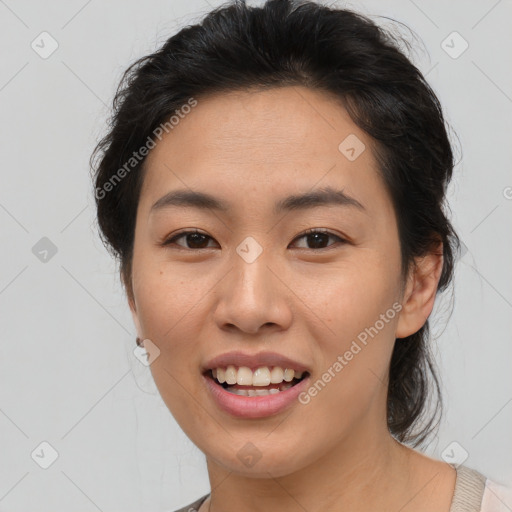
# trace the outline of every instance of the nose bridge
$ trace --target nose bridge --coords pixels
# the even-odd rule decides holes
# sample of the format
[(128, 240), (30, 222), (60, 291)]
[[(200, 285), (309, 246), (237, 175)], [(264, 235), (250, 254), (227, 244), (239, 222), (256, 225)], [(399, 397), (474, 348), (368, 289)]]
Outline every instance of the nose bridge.
[(234, 271), (233, 275), (235, 280), (233, 291), (237, 294), (237, 298), (242, 304), (258, 306), (257, 302), (262, 301), (269, 303), (272, 298), (275, 294), (271, 293), (275, 283), (272, 283), (272, 273), (268, 267), (271, 262), (270, 253), (268, 249), (264, 250), (262, 246), (252, 237), (247, 237), (236, 247), (236, 254), (233, 255)]
[(270, 252), (264, 248), (252, 237), (247, 237), (238, 246), (232, 256), (232, 269), (223, 287), (215, 315), (219, 326), (229, 324), (235, 325), (241, 330), (254, 333), (264, 324), (278, 324), (283, 328), (290, 320), (290, 314), (280, 281), (276, 277), (271, 269), (273, 264)]

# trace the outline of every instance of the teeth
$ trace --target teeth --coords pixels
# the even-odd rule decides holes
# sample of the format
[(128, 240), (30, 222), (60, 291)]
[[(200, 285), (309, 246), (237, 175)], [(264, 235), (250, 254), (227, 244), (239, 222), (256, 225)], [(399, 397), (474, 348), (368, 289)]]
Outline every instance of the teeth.
[(229, 365), (226, 369), (225, 374), (226, 383), (229, 385), (233, 385), (237, 383), (237, 373), (236, 369), (233, 365)]
[(236, 383), (240, 385), (248, 385), (248, 386), (252, 385), (253, 375), (251, 370), (247, 367), (240, 367), (238, 370), (237, 374)]
[(282, 382), (283, 380), (283, 376), (284, 372), (282, 368), (278, 367), (274, 367), (271, 372), (270, 377), (271, 375), (271, 383), (277, 384)]
[(271, 383), (270, 370), (266, 367), (261, 367), (256, 370), (252, 376), (252, 386), (267, 386)]
[(290, 382), (293, 380), (295, 371), (291, 369), (285, 369), (284, 374), (284, 379), (286, 382)]
[(248, 394), (248, 390), (234, 389), (230, 390), (231, 393), (242, 396), (249, 396)]
[(285, 383), (287, 384), (282, 385), (280, 389), (273, 388), (269, 389), (245, 389), (227, 388), (226, 391), (241, 396), (246, 396), (250, 397), (271, 395), (279, 393), (291, 387), (291, 384)]
[(216, 368), (212, 369), (212, 376), (221, 384), (225, 382), (229, 385), (258, 386), (264, 387), (273, 384), (279, 384), (283, 382), (291, 382), (294, 378), (301, 379), (305, 372), (301, 371), (297, 371), (288, 368), (284, 369), (276, 366), (271, 368), (267, 367), (259, 367), (253, 372), (250, 368), (243, 366), (238, 368), (233, 365), (228, 365), (227, 368)]

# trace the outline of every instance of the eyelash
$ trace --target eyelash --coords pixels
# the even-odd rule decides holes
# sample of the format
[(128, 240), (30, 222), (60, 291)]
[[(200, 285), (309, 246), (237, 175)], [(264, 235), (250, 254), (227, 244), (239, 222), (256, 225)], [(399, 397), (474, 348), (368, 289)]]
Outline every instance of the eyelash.
[[(309, 229), (295, 238), (294, 241), (312, 234), (323, 234), (333, 238), (337, 239), (339, 243), (343, 244), (348, 243), (345, 239), (327, 230), (317, 229)], [(176, 246), (175, 241), (181, 238), (191, 234), (198, 234), (206, 237), (212, 240), (214, 239), (208, 235), (197, 230), (191, 231), (184, 231), (179, 233), (175, 235), (170, 238), (164, 240), (160, 245), (166, 247), (174, 244)], [(328, 250), (337, 244), (331, 244), (326, 247), (318, 249), (310, 248), (301, 248), (303, 249), (313, 251), (323, 251)], [(177, 248), (182, 250), (197, 251), (206, 249), (210, 249), (209, 247), (197, 249), (195, 249), (184, 247), (178, 245)]]

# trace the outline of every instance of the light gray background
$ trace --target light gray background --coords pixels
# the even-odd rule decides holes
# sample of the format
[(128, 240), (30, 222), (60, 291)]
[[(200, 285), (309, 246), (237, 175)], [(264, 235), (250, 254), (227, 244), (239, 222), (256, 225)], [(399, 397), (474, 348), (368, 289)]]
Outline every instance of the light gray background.
[[(203, 455), (181, 432), (157, 393), (149, 372), (133, 355), (135, 332), (114, 264), (96, 235), (88, 159), (96, 141), (104, 132), (108, 109), (121, 73), (133, 60), (157, 48), (180, 27), (196, 21), (218, 2), (213, 0), (93, 1), (30, 1), (0, 0), (0, 34), (2, 57), (0, 69), (1, 153), (0, 223), (1, 227), (0, 320), (0, 511), (165, 511), (187, 504), (209, 490)], [(439, 95), (448, 120), (460, 137), (463, 153), (449, 197), (455, 225), (467, 249), (457, 266), (454, 313), (446, 325), (448, 300), (435, 307), (439, 314), (433, 330), (441, 335), (436, 345), (447, 410), (438, 438), (426, 452), (438, 458), (454, 440), (470, 454), (465, 463), (501, 483), (512, 481), (512, 346), (511, 342), (512, 320), (512, 188), (511, 157), (512, 107), (511, 36), (512, 3), (506, 0), (466, 1), (375, 0), (343, 3), (366, 14), (390, 16), (409, 25), (424, 41), (428, 53), (419, 46), (414, 59)], [(60, 46), (48, 59), (41, 58), (30, 45), (44, 30), (50, 33)], [(30, 455), (46, 440), (60, 455), (48, 469), (42, 469)], [(455, 60), (440, 45), (455, 30), (469, 43), (469, 48)], [(58, 250), (43, 263), (31, 250), (42, 237), (48, 237)], [(448, 45), (460, 50), (461, 40), (448, 40)]]

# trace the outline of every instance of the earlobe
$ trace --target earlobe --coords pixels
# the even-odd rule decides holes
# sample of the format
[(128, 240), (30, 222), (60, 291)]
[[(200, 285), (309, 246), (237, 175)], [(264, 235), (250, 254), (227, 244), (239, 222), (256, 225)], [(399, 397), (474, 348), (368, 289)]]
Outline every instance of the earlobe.
[(415, 333), (422, 328), (429, 316), (433, 308), (439, 281), (442, 272), (443, 264), (443, 260), (442, 243), (435, 252), (434, 251), (416, 260), (415, 264), (408, 277), (399, 318), (397, 324), (395, 335), (396, 338), (404, 338)]

